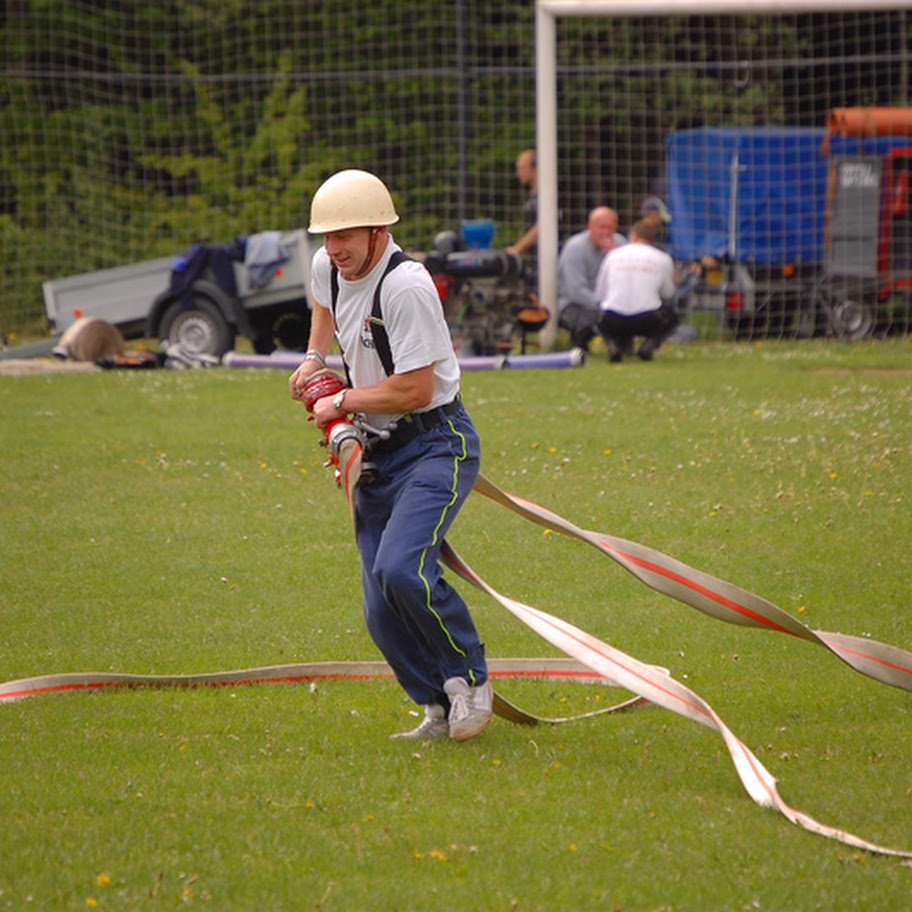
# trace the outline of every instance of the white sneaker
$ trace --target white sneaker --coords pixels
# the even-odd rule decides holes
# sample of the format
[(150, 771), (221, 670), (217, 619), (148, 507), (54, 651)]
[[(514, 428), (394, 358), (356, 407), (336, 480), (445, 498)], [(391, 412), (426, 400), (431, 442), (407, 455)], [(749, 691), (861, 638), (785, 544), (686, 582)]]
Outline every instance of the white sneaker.
[(452, 740), (461, 741), (468, 740), (482, 733), (490, 723), (492, 716), (493, 693), (489, 682), (472, 688), (464, 678), (456, 677), (447, 680), (444, 684), (444, 689), (450, 699), (451, 705), (449, 713), (449, 735)]
[(410, 731), (394, 734), (390, 737), (394, 739), (406, 739), (410, 740), (431, 739), (445, 736), (450, 732), (444, 708), (437, 704), (425, 705), (425, 717), (419, 726)]

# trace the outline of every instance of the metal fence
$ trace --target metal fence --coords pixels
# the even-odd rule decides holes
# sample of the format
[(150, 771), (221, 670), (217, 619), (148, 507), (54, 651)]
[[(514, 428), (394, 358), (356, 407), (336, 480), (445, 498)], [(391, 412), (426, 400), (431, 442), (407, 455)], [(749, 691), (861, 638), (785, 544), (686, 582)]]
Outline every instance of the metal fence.
[[(368, 9), (353, 2), (305, 4), (284, 0), (259, 4), (255, 13), (224, 4), (176, 3), (155, 9), (22, 1), (0, 16), (0, 240), (5, 278), (0, 288), (0, 328), (6, 336), (39, 332), (43, 324), (42, 281), (179, 253), (195, 242), (221, 242), (260, 230), (300, 228), (319, 180), (342, 166), (366, 167), (385, 177), (404, 215), (396, 236), (407, 247), (427, 251), (437, 233), (480, 218), (494, 221), (493, 247), (504, 247), (520, 235), (526, 193), (513, 171), (516, 155), (536, 142), (536, 36), (533, 4), (492, 0), (381, 2)], [(604, 203), (618, 210), (622, 232), (634, 222), (647, 195), (661, 195), (671, 215), (664, 240), (684, 272), (705, 254), (717, 261), (689, 297), (688, 313), (704, 333), (856, 336), (909, 330), (905, 192), (909, 181), (902, 141), (837, 138), (829, 156), (819, 155), (834, 108), (905, 107), (909, 97), (910, 41), (905, 10), (850, 12), (559, 19), (556, 51), (558, 243), (583, 228), (589, 208)], [(849, 249), (870, 253), (855, 275), (842, 276)], [(832, 193), (855, 180), (867, 181), (869, 192)], [(787, 149), (786, 135), (807, 136), (807, 148)]]

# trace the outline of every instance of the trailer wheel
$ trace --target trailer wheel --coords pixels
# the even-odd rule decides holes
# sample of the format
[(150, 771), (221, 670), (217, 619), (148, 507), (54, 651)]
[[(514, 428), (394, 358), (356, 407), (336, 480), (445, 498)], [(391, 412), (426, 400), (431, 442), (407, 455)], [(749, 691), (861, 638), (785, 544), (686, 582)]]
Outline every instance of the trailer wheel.
[(817, 288), (817, 299), (820, 309), (826, 313), (830, 327), (838, 339), (845, 341), (858, 341), (868, 338), (873, 332), (875, 321), (875, 315), (870, 305), (865, 301), (865, 297), (860, 287), (852, 287), (848, 282), (825, 282)]
[(204, 354), (219, 358), (234, 348), (235, 334), (233, 329), (227, 322), (217, 306), (206, 298), (195, 294), (192, 306), (188, 307), (176, 302), (169, 306), (162, 318), (159, 335), (161, 340), (167, 340), (170, 345), (179, 345), (184, 352), (190, 355)]
[(839, 339), (847, 341), (856, 341), (868, 338), (872, 333), (874, 325), (874, 316), (870, 308), (857, 299), (848, 298), (836, 302), (830, 313), (831, 323), (835, 333)]

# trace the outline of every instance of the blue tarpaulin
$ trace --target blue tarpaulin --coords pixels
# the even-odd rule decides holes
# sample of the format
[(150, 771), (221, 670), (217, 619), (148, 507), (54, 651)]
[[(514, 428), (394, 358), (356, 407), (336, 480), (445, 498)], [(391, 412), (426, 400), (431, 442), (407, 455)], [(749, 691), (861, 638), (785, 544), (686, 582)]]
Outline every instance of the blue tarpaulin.
[[(680, 260), (695, 260), (706, 254), (757, 264), (793, 263), (810, 264), (822, 262), (829, 158), (820, 153), (826, 132), (821, 128), (725, 127), (682, 130), (666, 137), (667, 204), (672, 218), (669, 228), (669, 252)], [(885, 154), (890, 148), (912, 145), (908, 137), (835, 138), (831, 139), (830, 157), (840, 154)]]

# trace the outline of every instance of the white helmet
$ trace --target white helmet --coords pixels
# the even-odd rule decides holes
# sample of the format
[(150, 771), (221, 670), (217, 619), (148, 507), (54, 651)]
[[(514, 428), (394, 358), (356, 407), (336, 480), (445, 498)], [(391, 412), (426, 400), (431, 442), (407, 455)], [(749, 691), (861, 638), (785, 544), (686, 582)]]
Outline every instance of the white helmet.
[(349, 228), (383, 226), (392, 225), (399, 220), (390, 193), (382, 181), (374, 175), (362, 170), (351, 169), (338, 172), (326, 180), (318, 189), (312, 199), (309, 231), (317, 235)]

